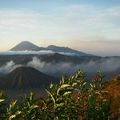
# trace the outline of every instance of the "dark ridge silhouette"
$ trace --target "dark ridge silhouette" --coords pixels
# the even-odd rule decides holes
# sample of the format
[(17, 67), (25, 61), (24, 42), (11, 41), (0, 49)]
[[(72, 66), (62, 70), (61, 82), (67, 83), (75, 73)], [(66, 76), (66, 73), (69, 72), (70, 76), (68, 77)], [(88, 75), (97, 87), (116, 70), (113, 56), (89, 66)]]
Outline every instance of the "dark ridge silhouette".
[(0, 82), (1, 84), (0, 83), (0, 88), (5, 89), (19, 89), (17, 90), (22, 89), (40, 89), (49, 85), (51, 82), (56, 83), (57, 81), (57, 79), (51, 76), (45, 74), (41, 72), (40, 72), (34, 68), (30, 67), (19, 67), (17, 68), (7, 75), (5, 77), (1, 78)]

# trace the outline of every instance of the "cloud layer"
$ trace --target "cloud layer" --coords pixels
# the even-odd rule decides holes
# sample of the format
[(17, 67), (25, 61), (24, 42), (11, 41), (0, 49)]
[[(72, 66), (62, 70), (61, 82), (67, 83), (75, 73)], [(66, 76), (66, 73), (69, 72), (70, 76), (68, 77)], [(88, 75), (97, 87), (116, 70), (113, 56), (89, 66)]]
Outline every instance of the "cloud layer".
[(35, 38), (60, 39), (64, 38), (65, 39), (79, 39), (86, 36), (90, 37), (98, 35), (99, 36), (104, 36), (110, 39), (116, 39), (120, 38), (119, 34), (120, 30), (120, 23), (119, 25), (120, 17), (120, 6), (115, 6), (108, 8), (99, 8), (92, 5), (81, 4), (77, 5), (70, 5), (62, 7), (55, 8), (51, 13), (46, 14), (39, 11), (32, 11), (23, 9), (19, 10), (1, 10), (0, 13), (0, 32), (1, 37), (6, 38), (5, 34), (7, 34), (12, 37), (18, 36), (18, 34), (20, 38), (21, 34), (24, 40), (27, 36), (34, 38), (35, 40)]
[(47, 50), (33, 51), (29, 50), (26, 50), (22, 51), (12, 51), (0, 52), (0, 55), (34, 55), (32, 54), (36, 55), (40, 55), (53, 54), (57, 53), (62, 55), (73, 56), (77, 55), (78, 54), (67, 52), (55, 52), (51, 50)]
[[(77, 65), (73, 63), (63, 62), (56, 63), (48, 62), (41, 61), (39, 58), (35, 57), (33, 57), (33, 59), (25, 65), (28, 66), (33, 67), (38, 70), (42, 72), (53, 76), (58, 76), (56, 77), (64, 75), (70, 75), (74, 73), (78, 70), (80, 69), (85, 71), (89, 73), (95, 73), (101, 70), (104, 73), (109, 72), (113, 72), (119, 69), (120, 69), (120, 59), (118, 58), (114, 58), (104, 59), (100, 61), (96, 62), (95, 61), (91, 61), (87, 63), (82, 63)], [(16, 68), (21, 66), (23, 66), (19, 64), (19, 65), (16, 64), (12, 61), (7, 62), (4, 66), (0, 67), (0, 73), (5, 74), (7, 74)]]

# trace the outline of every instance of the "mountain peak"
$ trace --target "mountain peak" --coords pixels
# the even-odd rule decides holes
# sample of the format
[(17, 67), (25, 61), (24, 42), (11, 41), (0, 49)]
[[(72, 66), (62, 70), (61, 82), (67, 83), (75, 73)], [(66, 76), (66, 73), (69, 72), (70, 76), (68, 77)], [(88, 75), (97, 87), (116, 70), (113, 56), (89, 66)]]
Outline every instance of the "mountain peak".
[(2, 79), (1, 79), (0, 83), (1, 81), (1, 88), (2, 86), (4, 90), (4, 88), (8, 88), (12, 89), (10, 88), (21, 89), (26, 89), (41, 88), (48, 85), (52, 82), (57, 82), (57, 79), (53, 77), (43, 73), (34, 68), (30, 67), (22, 66), (23, 67), (19, 67), (15, 69), (7, 75)]
[(34, 44), (28, 41), (23, 41), (18, 44)]
[(10, 50), (15, 51), (21, 51), (28, 50), (32, 50), (36, 51), (40, 49), (38, 46), (28, 41), (23, 41), (21, 42)]
[(69, 48), (67, 47), (63, 47), (52, 45), (50, 45), (46, 48)]

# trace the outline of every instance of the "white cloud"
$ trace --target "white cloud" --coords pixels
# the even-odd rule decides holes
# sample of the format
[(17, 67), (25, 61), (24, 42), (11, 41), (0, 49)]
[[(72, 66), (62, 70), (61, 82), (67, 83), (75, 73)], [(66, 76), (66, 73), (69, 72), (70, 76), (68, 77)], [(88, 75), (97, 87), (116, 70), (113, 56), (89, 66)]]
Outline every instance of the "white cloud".
[(120, 22), (119, 24), (120, 18), (120, 6), (115, 6), (108, 8), (97, 8), (96, 6), (88, 5), (83, 5), (77, 4), (79, 5), (70, 5), (62, 7), (57, 8), (56, 7), (52, 13), (43, 13), (39, 11), (29, 11), (24, 9), (18, 10), (6, 10), (4, 9), (0, 11), (0, 41), (3, 41), (3, 47), (7, 44), (4, 41), (10, 40), (38, 40), (37, 44), (38, 43), (40, 39), (51, 40), (52, 42), (56, 40), (90, 40), (94, 38), (100, 39), (99, 38), (111, 40), (120, 39)]
[(23, 66), (19, 64), (17, 65), (12, 61), (7, 62), (5, 65), (4, 65), (0, 67), (0, 73), (8, 74), (10, 72), (18, 67), (19, 67)]

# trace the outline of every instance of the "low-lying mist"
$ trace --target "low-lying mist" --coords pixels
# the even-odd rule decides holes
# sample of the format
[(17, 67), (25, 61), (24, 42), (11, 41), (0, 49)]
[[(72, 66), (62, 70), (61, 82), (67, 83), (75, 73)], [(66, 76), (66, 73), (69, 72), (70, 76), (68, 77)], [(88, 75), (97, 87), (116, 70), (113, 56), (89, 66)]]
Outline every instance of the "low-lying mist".
[(75, 53), (63, 52), (55, 52), (51, 50), (45, 50), (35, 51), (29, 50), (26, 50), (22, 51), (12, 51), (0, 52), (0, 55), (32, 55), (30, 54), (34, 55), (32, 54), (37, 55), (51, 54), (58, 53), (59, 54), (71, 56), (75, 56), (76, 54)]
[(15, 64), (12, 60), (8, 62), (4, 65), (0, 67), (0, 73), (5, 74), (7, 74), (12, 71), (18, 67), (21, 67), (23, 65), (19, 65)]
[[(96, 72), (101, 70), (103, 73), (116, 71), (117, 70), (120, 68), (120, 59), (111, 58), (102, 60), (103, 61), (96, 61), (98, 62), (92, 61), (91, 61), (87, 63), (77, 64), (70, 62), (57, 62), (59, 63), (52, 62), (48, 62), (40, 61), (42, 60), (36, 57), (33, 57), (31, 61), (26, 64), (26, 66), (34, 67), (36, 69), (44, 73), (54, 76), (59, 77), (57, 76), (66, 75), (70, 75), (77, 71), (79, 69), (81, 69), (89, 73), (96, 73)], [(13, 61), (11, 61), (13, 60), (9, 61), (4, 65), (0, 67), (0, 73), (5, 74), (7, 74), (13, 70), (18, 67), (23, 66), (22, 64), (17, 64)]]

